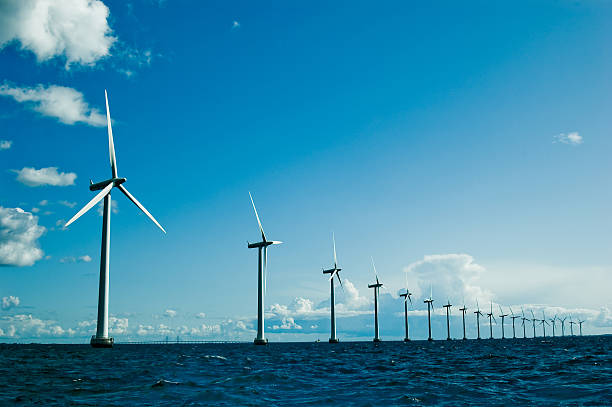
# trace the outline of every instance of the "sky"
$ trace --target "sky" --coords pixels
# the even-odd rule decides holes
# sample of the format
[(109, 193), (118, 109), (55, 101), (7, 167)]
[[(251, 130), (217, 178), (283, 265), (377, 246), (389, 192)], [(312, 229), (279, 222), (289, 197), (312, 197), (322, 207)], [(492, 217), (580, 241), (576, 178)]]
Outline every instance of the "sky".
[[(165, 235), (125, 197), (112, 192), (110, 292), (111, 333), (117, 342), (175, 339), (251, 341), (255, 336), (257, 300), (257, 253), (246, 246), (260, 237), (248, 193), (252, 194), (268, 238), (285, 242), (269, 249), (265, 333), (271, 341), (308, 341), (329, 338), (329, 282), (320, 270), (333, 266), (332, 232), (335, 236), (343, 286), (337, 288), (338, 337), (342, 340), (370, 340), (373, 336), (373, 258), (383, 287), (380, 306), (382, 339), (403, 339), (403, 301), (397, 294), (407, 286), (414, 295), (409, 315), (412, 338), (427, 338), (426, 299), (432, 289), (434, 301), (433, 338), (446, 339), (444, 303), (451, 301), (451, 336), (462, 337), (459, 306), (466, 304), (468, 336), (474, 337), (476, 300), (483, 311), (525, 313), (585, 320), (584, 334), (603, 334), (612, 332), (611, 216), (611, 129), (612, 5), (604, 1), (485, 2), (299, 2), (208, 1), (195, 5), (188, 1), (5, 0), (0, 7), (0, 342), (87, 342), (95, 330), (102, 217), (96, 207), (67, 228), (62, 225), (94, 196), (87, 184), (110, 178), (104, 95), (108, 91), (119, 176), (128, 178), (125, 185), (167, 230)], [(501, 336), (499, 317), (493, 334)]]

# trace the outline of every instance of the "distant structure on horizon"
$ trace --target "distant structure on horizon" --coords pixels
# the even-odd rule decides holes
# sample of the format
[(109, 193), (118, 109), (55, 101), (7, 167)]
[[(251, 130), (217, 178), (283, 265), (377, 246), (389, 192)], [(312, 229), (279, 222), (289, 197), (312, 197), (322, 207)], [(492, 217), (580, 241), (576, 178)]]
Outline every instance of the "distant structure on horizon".
[(339, 273), (342, 269), (338, 267), (335, 240), (335, 236), (332, 232), (333, 247), (334, 267), (327, 270), (323, 269), (323, 274), (331, 274), (329, 279), (330, 283), (330, 304), (331, 314), (330, 318), (331, 322), (331, 329), (330, 334), (329, 343), (338, 343), (339, 341), (336, 335), (335, 301), (334, 282), (334, 277), (338, 276), (337, 277), (340, 284), (342, 287), (342, 284)]
[(376, 342), (380, 342), (379, 330), (378, 313), (378, 296), (379, 288), (383, 286), (379, 281), (378, 275), (374, 264), (373, 257), (372, 260), (372, 264), (373, 268), (376, 278), (376, 283), (368, 285), (368, 288), (374, 288), (374, 309), (375, 323), (374, 330), (375, 328), (375, 333), (373, 341)]

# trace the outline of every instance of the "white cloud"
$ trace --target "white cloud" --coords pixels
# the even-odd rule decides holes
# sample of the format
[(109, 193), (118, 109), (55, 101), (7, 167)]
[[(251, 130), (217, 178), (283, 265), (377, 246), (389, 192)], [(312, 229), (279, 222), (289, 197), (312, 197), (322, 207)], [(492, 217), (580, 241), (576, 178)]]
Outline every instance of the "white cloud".
[(128, 323), (128, 318), (119, 318), (111, 316), (110, 318), (109, 316), (109, 332), (112, 334), (123, 334), (127, 333), (129, 324)]
[(38, 225), (38, 217), (26, 212), (19, 208), (5, 208), (0, 206), (0, 265), (11, 266), (30, 266), (42, 258), (44, 253), (39, 247), (38, 240), (46, 230), (43, 226)]
[(0, 150), (6, 150), (11, 148), (13, 142), (9, 140), (0, 140)]
[(77, 256), (79, 257), (71, 256), (67, 256), (63, 257), (58, 261), (61, 263), (75, 263), (80, 262), (78, 263), (85, 262), (91, 262), (92, 258), (88, 255), (84, 255), (82, 256)]
[(3, 310), (8, 310), (14, 307), (15, 307), (19, 306), (20, 302), (20, 301), (19, 297), (13, 296), (9, 296), (7, 297), (3, 297), (2, 300), (2, 304), (1, 306)]
[(50, 186), (65, 186), (74, 185), (74, 181), (77, 177), (76, 173), (70, 173), (58, 172), (56, 167), (50, 167), (38, 169), (29, 167), (25, 167), (20, 170), (12, 170), (18, 174), (16, 179), (23, 184), (32, 187), (49, 185)]
[(578, 134), (580, 133), (576, 132), (571, 132), (566, 134), (562, 133), (558, 135), (554, 136), (554, 138), (553, 143), (557, 143), (557, 142), (565, 144), (575, 145), (579, 145), (583, 143), (583, 137)]
[(48, 200), (41, 200), (38, 205), (40, 206), (44, 206), (48, 205)]
[(116, 40), (112, 35), (112, 31), (108, 24), (109, 8), (100, 0), (5, 0), (0, 3), (0, 49), (13, 41), (18, 42), (22, 48), (33, 52), (39, 62), (61, 56), (66, 58), (66, 70), (71, 64), (94, 65), (96, 61), (110, 54), (110, 48)]
[(164, 312), (164, 315), (168, 317), (173, 318), (177, 315), (177, 311), (176, 310), (168, 309)]
[(92, 260), (92, 258), (88, 255), (78, 256), (78, 261), (83, 262), (91, 262)]
[(44, 116), (52, 117), (57, 119), (62, 123), (70, 125), (80, 122), (93, 126), (106, 126), (106, 118), (97, 108), (91, 108), (84, 99), (84, 95), (75, 89), (67, 87), (52, 85), (45, 87), (39, 84), (37, 87), (12, 87), (5, 83), (0, 86), (0, 95), (12, 97), (16, 101), (20, 103), (25, 103), (33, 109)]
[(32, 213), (39, 213), (40, 211), (40, 209), (36, 207), (33, 207), (31, 210)]
[(281, 321), (281, 325), (273, 325), (272, 329), (277, 330), (289, 330), (293, 329), (300, 330), (302, 329), (302, 326), (301, 326), (294, 321), (294, 318), (290, 317), (283, 317)]
[(64, 200), (60, 200), (62, 201), (58, 201), (59, 204), (70, 208), (74, 208), (75, 207), (77, 203), (76, 202), (72, 202)]
[(206, 318), (206, 314), (203, 312), (199, 312), (201, 313), (196, 314), (196, 318), (201, 319), (202, 319)]
[(480, 276), (486, 269), (473, 261), (473, 257), (466, 254), (444, 254), (442, 255), (426, 255), (422, 260), (412, 263), (404, 269), (408, 283), (409, 288), (417, 298), (424, 298), (429, 296), (431, 286), (435, 298), (438, 298), (445, 302), (447, 298), (458, 303), (464, 301), (472, 302), (478, 298), (481, 304), (488, 302), (492, 299), (492, 293), (477, 285)]
[(238, 21), (234, 20), (232, 23), (232, 29), (238, 29), (240, 27), (240, 23)]

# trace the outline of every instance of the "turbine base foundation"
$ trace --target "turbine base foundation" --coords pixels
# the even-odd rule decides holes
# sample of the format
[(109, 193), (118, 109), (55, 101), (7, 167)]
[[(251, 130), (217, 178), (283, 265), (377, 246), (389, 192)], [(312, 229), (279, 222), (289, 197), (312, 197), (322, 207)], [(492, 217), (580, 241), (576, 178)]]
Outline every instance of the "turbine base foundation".
[(329, 341), (329, 343), (339, 343), (339, 339), (335, 338), (330, 338)]
[(110, 338), (98, 338), (94, 336), (92, 336), (90, 343), (92, 347), (97, 348), (112, 348), (114, 343), (114, 339), (112, 337)]
[(411, 341), (410, 338), (404, 338), (404, 340), (402, 341), (406, 342), (410, 342)]
[(266, 345), (268, 344), (268, 340), (266, 339), (255, 339), (254, 342), (255, 345)]
[(373, 342), (377, 343), (382, 341), (378, 338), (374, 338), (373, 341)]

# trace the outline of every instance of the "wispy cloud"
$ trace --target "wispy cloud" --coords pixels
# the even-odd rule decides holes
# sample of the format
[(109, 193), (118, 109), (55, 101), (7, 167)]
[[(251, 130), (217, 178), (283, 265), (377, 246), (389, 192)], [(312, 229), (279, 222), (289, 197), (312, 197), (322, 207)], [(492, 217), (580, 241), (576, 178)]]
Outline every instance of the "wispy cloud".
[(579, 145), (583, 143), (583, 137), (578, 134), (580, 133), (576, 132), (571, 132), (566, 134), (564, 133), (554, 136), (553, 141), (553, 143), (560, 143), (572, 145)]
[(240, 28), (240, 23), (236, 20), (235, 19), (232, 23), (232, 29), (236, 29)]
[(92, 261), (92, 258), (88, 255), (84, 255), (82, 256), (67, 256), (63, 257), (58, 261), (61, 263), (65, 263), (63, 264), (70, 263), (78, 263), (76, 262), (83, 263), (87, 263)]
[(25, 167), (20, 170), (12, 170), (18, 174), (16, 179), (23, 184), (31, 187), (44, 186), (65, 186), (74, 185), (74, 182), (77, 177), (76, 173), (68, 172), (69, 173), (58, 172), (57, 167), (50, 167), (38, 169), (30, 167)]
[(13, 143), (11, 140), (0, 140), (0, 150), (7, 150), (11, 148)]
[(46, 229), (38, 224), (38, 217), (19, 208), (5, 208), (0, 206), (0, 266), (30, 266), (42, 258), (44, 253), (39, 247), (38, 239), (42, 236)]
[(52, 117), (57, 119), (62, 123), (70, 125), (77, 123), (84, 123), (93, 126), (101, 127), (106, 125), (106, 117), (98, 109), (90, 107), (84, 98), (83, 94), (75, 89), (68, 87), (53, 85), (48, 86), (38, 85), (35, 87), (24, 87), (12, 86), (5, 83), (0, 86), (0, 95), (10, 97), (20, 103), (24, 103), (31, 108), (44, 116)]
[(100, 0), (76, 0), (64, 1), (30, 0), (24, 1), (16, 0), (0, 1), (0, 49), (14, 41), (20, 44), (22, 49), (33, 52), (39, 62), (46, 61), (56, 57), (63, 57), (66, 61), (66, 69), (75, 64), (90, 66), (110, 54), (110, 48), (116, 40), (108, 23), (109, 11), (108, 7)]
[(61, 200), (57, 202), (59, 203), (59, 204), (70, 208), (74, 208), (75, 207), (77, 203), (76, 202), (72, 202), (64, 200)]
[(177, 311), (176, 310), (168, 309), (164, 312), (164, 316), (171, 318), (173, 318), (177, 315)]

